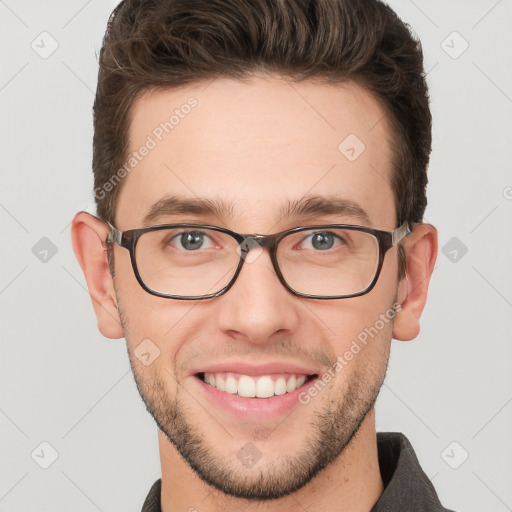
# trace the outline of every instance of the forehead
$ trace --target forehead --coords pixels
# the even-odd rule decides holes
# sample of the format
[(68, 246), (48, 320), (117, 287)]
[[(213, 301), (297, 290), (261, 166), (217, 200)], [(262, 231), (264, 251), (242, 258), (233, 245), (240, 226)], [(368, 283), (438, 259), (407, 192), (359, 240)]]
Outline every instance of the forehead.
[(280, 221), (279, 216), (286, 204), (311, 195), (351, 201), (365, 210), (372, 226), (389, 229), (394, 226), (395, 213), (393, 192), (390, 185), (391, 137), (386, 117), (380, 103), (365, 89), (353, 83), (334, 85), (309, 82), (295, 83), (272, 77), (254, 77), (245, 81), (220, 79), (164, 91), (151, 91), (138, 98), (132, 106), (127, 165), (128, 172), (118, 202), (116, 221), (122, 229), (139, 226), (155, 204), (167, 195), (219, 201), (227, 205), (230, 212), (229, 226), (233, 229), (263, 232)]

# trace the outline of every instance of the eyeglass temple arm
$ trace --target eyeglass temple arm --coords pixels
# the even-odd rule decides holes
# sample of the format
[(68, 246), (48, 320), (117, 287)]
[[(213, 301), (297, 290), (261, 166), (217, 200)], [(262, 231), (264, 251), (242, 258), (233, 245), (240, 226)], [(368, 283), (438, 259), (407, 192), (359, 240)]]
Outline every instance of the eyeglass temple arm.
[(411, 224), (407, 221), (406, 220), (403, 224), (392, 232), (392, 244), (393, 246), (397, 245), (400, 241), (412, 232), (413, 225)]
[(109, 243), (115, 243), (120, 246), (122, 246), (122, 240), (123, 232), (116, 228), (111, 224), (107, 221), (105, 221), (109, 228), (109, 232), (108, 233), (106, 242)]

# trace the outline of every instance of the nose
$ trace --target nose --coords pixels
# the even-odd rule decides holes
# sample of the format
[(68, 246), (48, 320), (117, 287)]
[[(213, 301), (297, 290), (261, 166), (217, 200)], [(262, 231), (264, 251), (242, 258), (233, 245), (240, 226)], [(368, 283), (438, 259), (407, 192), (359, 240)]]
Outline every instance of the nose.
[(220, 329), (234, 338), (254, 344), (263, 344), (292, 334), (298, 328), (300, 317), (300, 298), (293, 295), (282, 285), (273, 267), (268, 250), (262, 250), (255, 259), (251, 259), (252, 251), (247, 254), (244, 264), (236, 281), (228, 291), (217, 299), (219, 303), (218, 314), (218, 325)]

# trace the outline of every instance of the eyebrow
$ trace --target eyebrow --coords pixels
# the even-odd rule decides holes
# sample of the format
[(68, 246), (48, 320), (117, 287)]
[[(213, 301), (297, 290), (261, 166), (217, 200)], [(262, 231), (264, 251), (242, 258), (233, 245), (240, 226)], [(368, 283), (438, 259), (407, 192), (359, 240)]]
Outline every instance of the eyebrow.
[(143, 219), (144, 225), (149, 225), (161, 216), (184, 215), (212, 216), (231, 219), (234, 215), (233, 209), (233, 205), (229, 204), (222, 200), (216, 200), (205, 198), (190, 198), (173, 195), (166, 195), (155, 203)]
[(367, 213), (359, 204), (354, 201), (346, 199), (334, 197), (312, 196), (307, 196), (298, 200), (292, 201), (286, 204), (280, 211), (279, 216), (280, 220), (301, 219), (323, 215), (337, 215), (345, 217), (352, 217), (369, 224), (370, 220)]
[[(312, 195), (288, 202), (279, 210), (278, 217), (279, 221), (287, 221), (293, 219), (297, 221), (324, 215), (335, 215), (354, 218), (365, 223), (370, 224), (369, 216), (365, 210), (357, 203), (351, 200), (335, 197)], [(221, 219), (231, 219), (235, 218), (234, 209), (234, 204), (226, 202), (222, 199), (192, 198), (174, 195), (168, 195), (155, 202), (143, 219), (143, 225), (150, 225), (157, 219), (162, 216), (190, 215), (205, 216), (214, 216)]]

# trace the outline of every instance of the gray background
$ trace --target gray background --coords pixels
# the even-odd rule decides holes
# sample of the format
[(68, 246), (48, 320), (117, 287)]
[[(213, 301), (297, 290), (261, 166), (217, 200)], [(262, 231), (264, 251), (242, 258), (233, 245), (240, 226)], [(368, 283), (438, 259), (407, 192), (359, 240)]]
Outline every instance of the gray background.
[[(2, 229), (0, 291), (2, 334), (0, 361), (0, 511), (139, 511), (149, 487), (160, 474), (156, 428), (138, 396), (129, 368), (124, 340), (108, 341), (99, 334), (83, 277), (71, 249), (69, 224), (76, 210), (93, 210), (91, 159), (93, 101), (97, 71), (97, 56), (108, 17), (118, 0), (29, 1), (0, 0), (0, 39), (1, 165), (0, 216)], [(393, 342), (389, 372), (377, 406), (378, 430), (402, 431), (409, 437), (428, 476), (432, 479), (446, 507), (468, 512), (512, 510), (512, 383), (510, 334), (512, 325), (512, 169), (512, 1), (401, 1), (390, 3), (422, 39), (431, 92), (434, 123), (434, 146), (430, 168), (429, 208), (425, 219), (439, 228), (440, 251), (419, 338), (411, 343)], [(48, 442), (59, 455), (52, 465), (52, 449), (40, 443)]]

